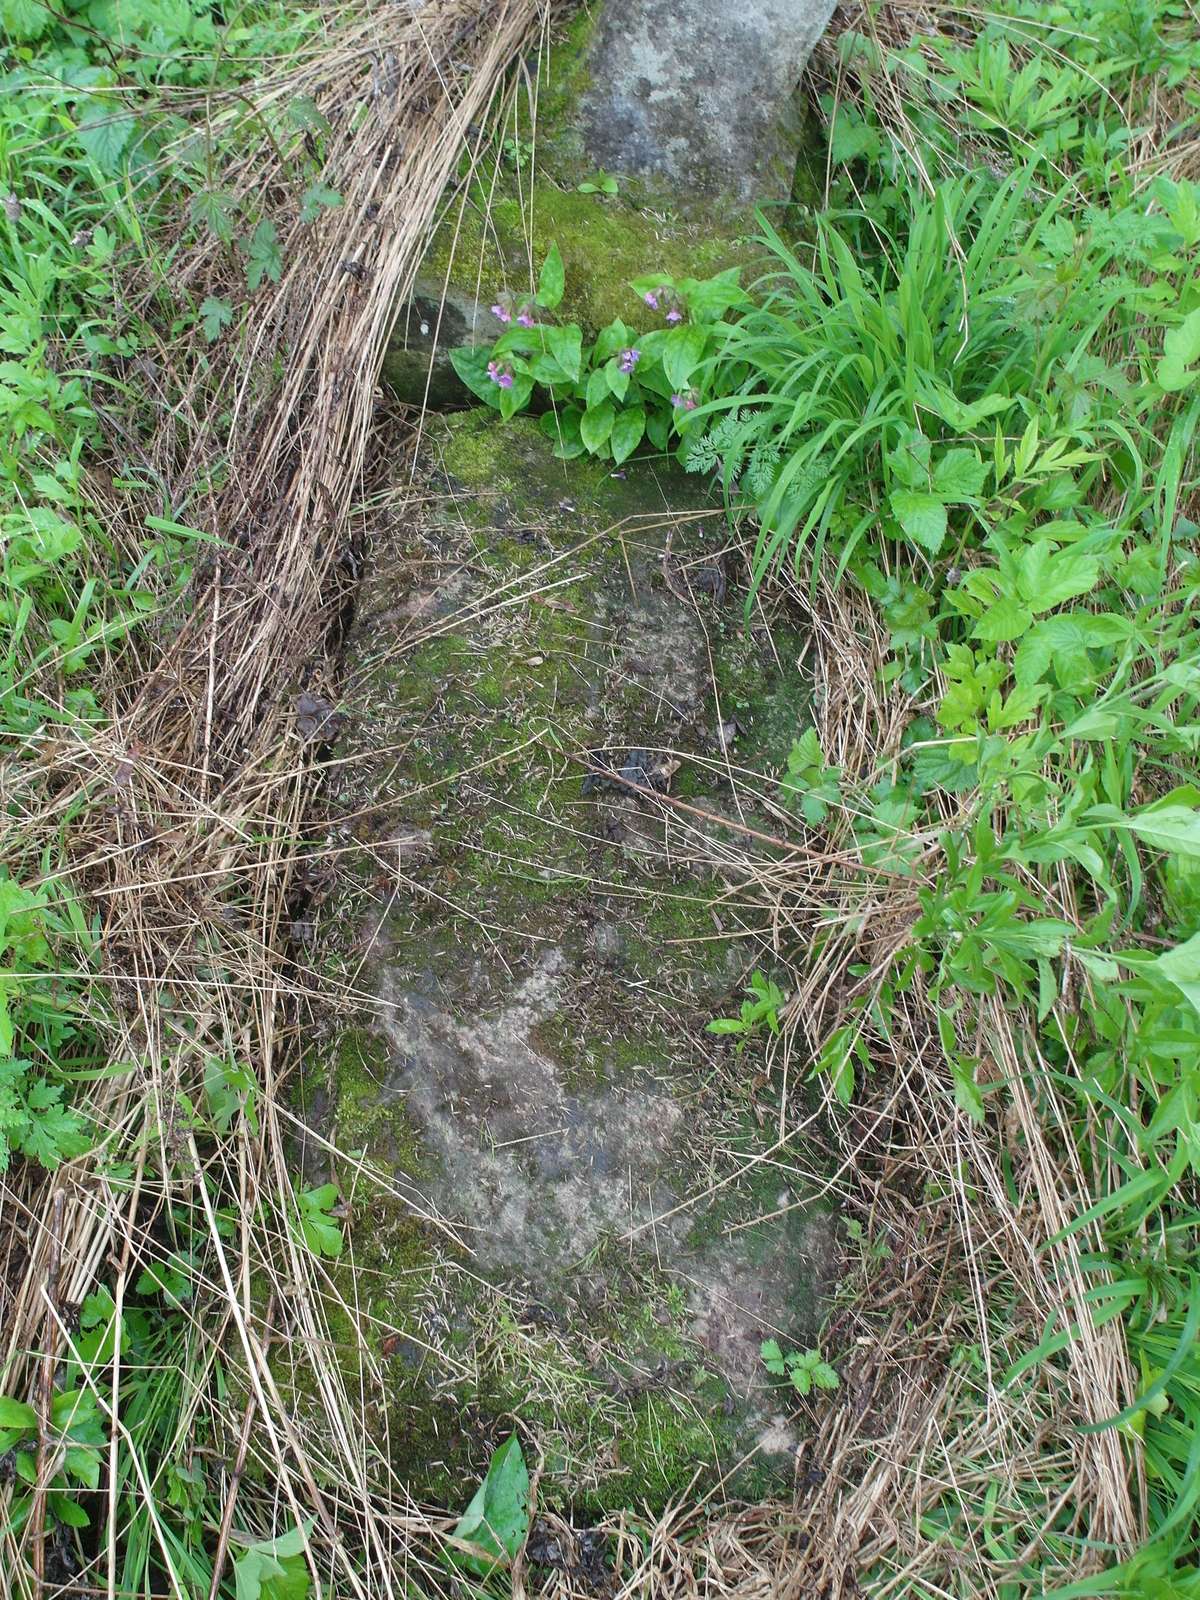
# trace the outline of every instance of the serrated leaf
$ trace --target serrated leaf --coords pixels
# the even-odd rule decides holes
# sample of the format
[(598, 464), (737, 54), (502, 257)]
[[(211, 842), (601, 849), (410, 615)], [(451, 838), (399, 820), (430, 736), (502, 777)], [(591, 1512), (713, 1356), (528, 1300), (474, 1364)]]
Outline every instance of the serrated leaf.
[(231, 243), (233, 236), (233, 209), (231, 200), (224, 194), (207, 189), (203, 189), (192, 195), (189, 205), (189, 212), (193, 222), (206, 228), (225, 244)]
[(945, 503), (936, 495), (926, 492), (908, 489), (898, 489), (890, 494), (891, 508), (906, 535), (930, 555), (936, 555), (944, 542), (949, 524)]
[(253, 235), (247, 240), (243, 239), (241, 247), (246, 256), (246, 269), (248, 285), (252, 291), (258, 288), (265, 277), (276, 283), (280, 281), (282, 273), (282, 254), (276, 229), (269, 219), (263, 219), (257, 226)]
[(107, 174), (115, 173), (121, 165), (121, 158), (130, 140), (133, 129), (133, 120), (130, 114), (121, 110), (111, 101), (102, 100), (91, 103), (76, 128), (76, 137), (88, 156)]
[(1033, 612), (1011, 597), (1006, 596), (990, 607), (972, 630), (972, 637), (991, 643), (1008, 642), (1022, 637), (1033, 623)]
[(325, 210), (336, 209), (344, 203), (340, 192), (317, 180), (307, 187), (302, 198), (300, 212), (300, 219), (303, 224), (312, 224)]
[(905, 425), (899, 431), (894, 448), (887, 453), (887, 466), (899, 484), (910, 489), (923, 490), (928, 488), (931, 453), (931, 442), (921, 429)]
[(0, 0), (0, 30), (15, 42), (32, 42), (41, 38), (54, 19), (50, 9), (36, 0)]
[(1159, 385), (1170, 393), (1185, 389), (1200, 376), (1200, 367), (1193, 365), (1200, 360), (1200, 307), (1188, 314), (1179, 326), (1170, 330), (1164, 338), (1163, 356), (1158, 365), (1157, 374)]
[(949, 450), (935, 465), (933, 476), (934, 492), (948, 502), (960, 502), (976, 498), (981, 492), (988, 470), (976, 450), (963, 448)]
[(1032, 543), (1023, 551), (1017, 564), (1018, 586), (1023, 600), (1036, 612), (1048, 611), (1070, 599), (1089, 592), (1095, 587), (1100, 575), (1099, 562), (1095, 556), (1071, 549), (1055, 551), (1048, 540), (1042, 539)]
[(203, 331), (207, 342), (212, 343), (219, 337), (224, 328), (232, 323), (234, 314), (232, 308), (227, 301), (210, 295), (201, 303), (200, 310)]

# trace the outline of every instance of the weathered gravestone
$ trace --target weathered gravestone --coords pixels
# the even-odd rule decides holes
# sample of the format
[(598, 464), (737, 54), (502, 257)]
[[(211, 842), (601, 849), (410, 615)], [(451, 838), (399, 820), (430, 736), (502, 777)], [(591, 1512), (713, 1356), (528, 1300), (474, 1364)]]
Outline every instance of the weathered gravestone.
[(798, 80), (834, 9), (834, 0), (670, 0), (628, 0), (603, 6), (587, 55), (589, 85), (580, 106), (584, 143), (597, 165), (613, 172), (664, 180), (682, 196), (709, 195), (747, 203), (789, 195), (797, 141), (794, 96)]

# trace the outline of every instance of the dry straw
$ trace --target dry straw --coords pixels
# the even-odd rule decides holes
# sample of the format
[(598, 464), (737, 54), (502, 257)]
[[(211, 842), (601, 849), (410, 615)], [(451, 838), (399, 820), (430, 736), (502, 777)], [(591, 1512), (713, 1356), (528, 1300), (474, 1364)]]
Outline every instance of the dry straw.
[[(410, 288), (432, 229), (464, 178), (523, 61), (547, 33), (542, 0), (433, 0), (337, 13), (306, 57), (271, 74), (250, 94), (206, 109), (245, 154), (228, 181), (266, 199), (283, 241), (285, 272), (227, 341), (219, 369), (176, 347), (162, 351), (160, 425), (144, 439), (114, 427), (114, 469), (135, 453), (187, 521), (220, 538), (192, 583), (185, 620), (113, 683), (111, 728), (103, 737), (63, 734), (45, 745), (42, 778), (17, 796), (24, 847), (88, 806), (69, 834), (72, 883), (100, 914), (112, 1010), (96, 999), (119, 1073), (92, 1086), (90, 1115), (135, 1163), (132, 1182), (113, 1185), (87, 1161), (6, 1178), (0, 1284), (5, 1390), (39, 1396), (71, 1335), (70, 1308), (105, 1281), (120, 1304), (169, 1207), (186, 1207), (211, 1238), (214, 1281), (203, 1285), (204, 1328), (239, 1376), (226, 1416), (220, 1549), (249, 1521), (248, 1479), (273, 1483), (281, 1521), (314, 1519), (314, 1562), (337, 1594), (396, 1596), (443, 1586), (436, 1539), (453, 1525), (415, 1508), (362, 1419), (384, 1384), (366, 1343), (333, 1359), (328, 1313), (337, 1291), (286, 1225), (292, 1195), (285, 1076), (294, 1059), (296, 1022), (314, 989), (289, 948), (288, 929), (315, 769), (297, 709), (337, 698), (327, 675), (340, 606), (356, 575), (358, 507), (369, 490), (379, 367), (396, 306)], [(870, 1269), (870, 1322), (849, 1295), (828, 1342), (851, 1350), (839, 1403), (823, 1410), (797, 1468), (796, 1501), (706, 1517), (702, 1505), (665, 1513), (647, 1545), (613, 1522), (626, 1561), (613, 1596), (851, 1596), (870, 1569), (878, 1596), (939, 1592), (950, 1560), (958, 1592), (998, 1596), (1008, 1571), (983, 1541), (950, 1551), (921, 1532), (921, 1516), (948, 1492), (979, 1503), (995, 1484), (1005, 1505), (1035, 1504), (1051, 1464), (1090, 1540), (1128, 1547), (1141, 1531), (1116, 1435), (1077, 1429), (1119, 1411), (1132, 1391), (1118, 1323), (1096, 1330), (1083, 1300), (1086, 1229), (1044, 1252), (1035, 1248), (1088, 1204), (1049, 1073), (1035, 1105), (1020, 1067), (1030, 1049), (998, 1007), (980, 1005), (977, 1054), (1008, 1084), (1007, 1174), (993, 1136), (969, 1123), (945, 1085), (932, 1010), (916, 992), (898, 1009), (890, 1039), (868, 1039), (877, 1072), (856, 1115), (831, 1118), (843, 1144), (829, 1187), (892, 1251)], [(835, 832), (828, 855), (785, 853), (728, 832), (712, 865), (746, 920), (780, 948), (814, 952), (798, 975), (775, 1067), (791, 1073), (878, 979), (913, 918), (913, 885), (849, 870)], [(867, 610), (821, 586), (796, 588), (790, 603), (807, 611), (826, 756), (857, 777), (888, 769), (912, 706), (875, 696), (882, 642)], [(325, 179), (344, 199), (314, 229), (295, 224), (295, 185), (280, 147), (253, 132), (298, 96), (313, 98), (331, 125)], [(180, 1110), (180, 1091), (194, 1094), (207, 1051), (249, 1061), (262, 1087), (259, 1122), (203, 1156)], [(1082, 1330), (1059, 1364), (1011, 1392), (1002, 1390), (988, 1350), (989, 1307), (1001, 1297), (1032, 1343), (1065, 1302)], [(33, 1514), (20, 1536), (0, 1538), (0, 1591), (31, 1595), (44, 1570), (46, 1461)], [(217, 293), (229, 266), (217, 245), (180, 258), (191, 289)], [(114, 1593), (118, 1553), (115, 1521), (79, 1592)], [(107, 489), (115, 534), (133, 542), (141, 511)], [(219, 1232), (210, 1192), (239, 1197), (234, 1237)], [(295, 1412), (288, 1368), (307, 1368), (308, 1410)], [(694, 850), (712, 852), (712, 830), (694, 818)], [(528, 1593), (538, 1575), (518, 1563), (513, 1589)], [(982, 1373), (957, 1358), (963, 1347), (982, 1351)], [(121, 1432), (120, 1385), (113, 1404), (113, 1451)], [(573, 1592), (562, 1574), (546, 1579), (547, 1593)], [(197, 1387), (196, 1414), (217, 1403)]]

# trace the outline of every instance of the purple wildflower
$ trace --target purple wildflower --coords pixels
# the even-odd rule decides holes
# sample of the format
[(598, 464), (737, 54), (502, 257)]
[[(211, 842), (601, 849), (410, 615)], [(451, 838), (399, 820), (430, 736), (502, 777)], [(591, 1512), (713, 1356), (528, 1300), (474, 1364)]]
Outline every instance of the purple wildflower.
[(677, 323), (683, 320), (683, 313), (673, 306), (666, 314), (665, 320), (669, 323)]
[(532, 307), (527, 303), (520, 308), (515, 319), (518, 325), (524, 328), (531, 328), (536, 325), (536, 319), (533, 313)]
[(494, 360), (488, 363), (487, 372), (489, 379), (503, 389), (509, 389), (513, 386), (514, 376), (511, 368), (506, 365), (502, 365)]
[(491, 313), (501, 322), (507, 325), (511, 320), (511, 312), (507, 306), (502, 302), (497, 302), (490, 307)]
[(673, 394), (671, 398), (673, 406), (688, 411), (696, 409), (698, 402), (695, 390), (690, 390), (685, 394)]
[(641, 352), (635, 346), (621, 350), (618, 365), (619, 371), (625, 374), (632, 373), (641, 357)]
[(643, 295), (644, 303), (651, 308), (657, 310), (659, 307), (659, 299), (657, 293), (653, 290), (648, 290)]

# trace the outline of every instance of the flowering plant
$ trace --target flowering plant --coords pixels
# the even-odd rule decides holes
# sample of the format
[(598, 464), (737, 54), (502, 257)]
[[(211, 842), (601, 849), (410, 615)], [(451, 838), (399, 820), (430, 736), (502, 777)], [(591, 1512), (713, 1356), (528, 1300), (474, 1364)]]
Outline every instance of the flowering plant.
[(586, 345), (578, 323), (555, 323), (550, 316), (561, 302), (565, 284), (564, 266), (557, 246), (553, 244), (542, 267), (535, 296), (499, 295), (491, 311), (504, 328), (491, 348), (465, 347), (450, 353), (456, 371), (471, 391), (507, 418), (528, 407), (535, 397), (550, 401), (539, 422), (564, 459), (587, 453), (621, 464), (645, 440), (661, 452), (674, 447), (682, 458), (694, 414), (705, 399), (705, 386), (726, 327), (722, 317), (732, 307), (748, 303), (735, 267), (704, 280), (655, 274), (632, 281), (630, 288), (661, 320), (661, 325), (641, 333), (615, 318)]

